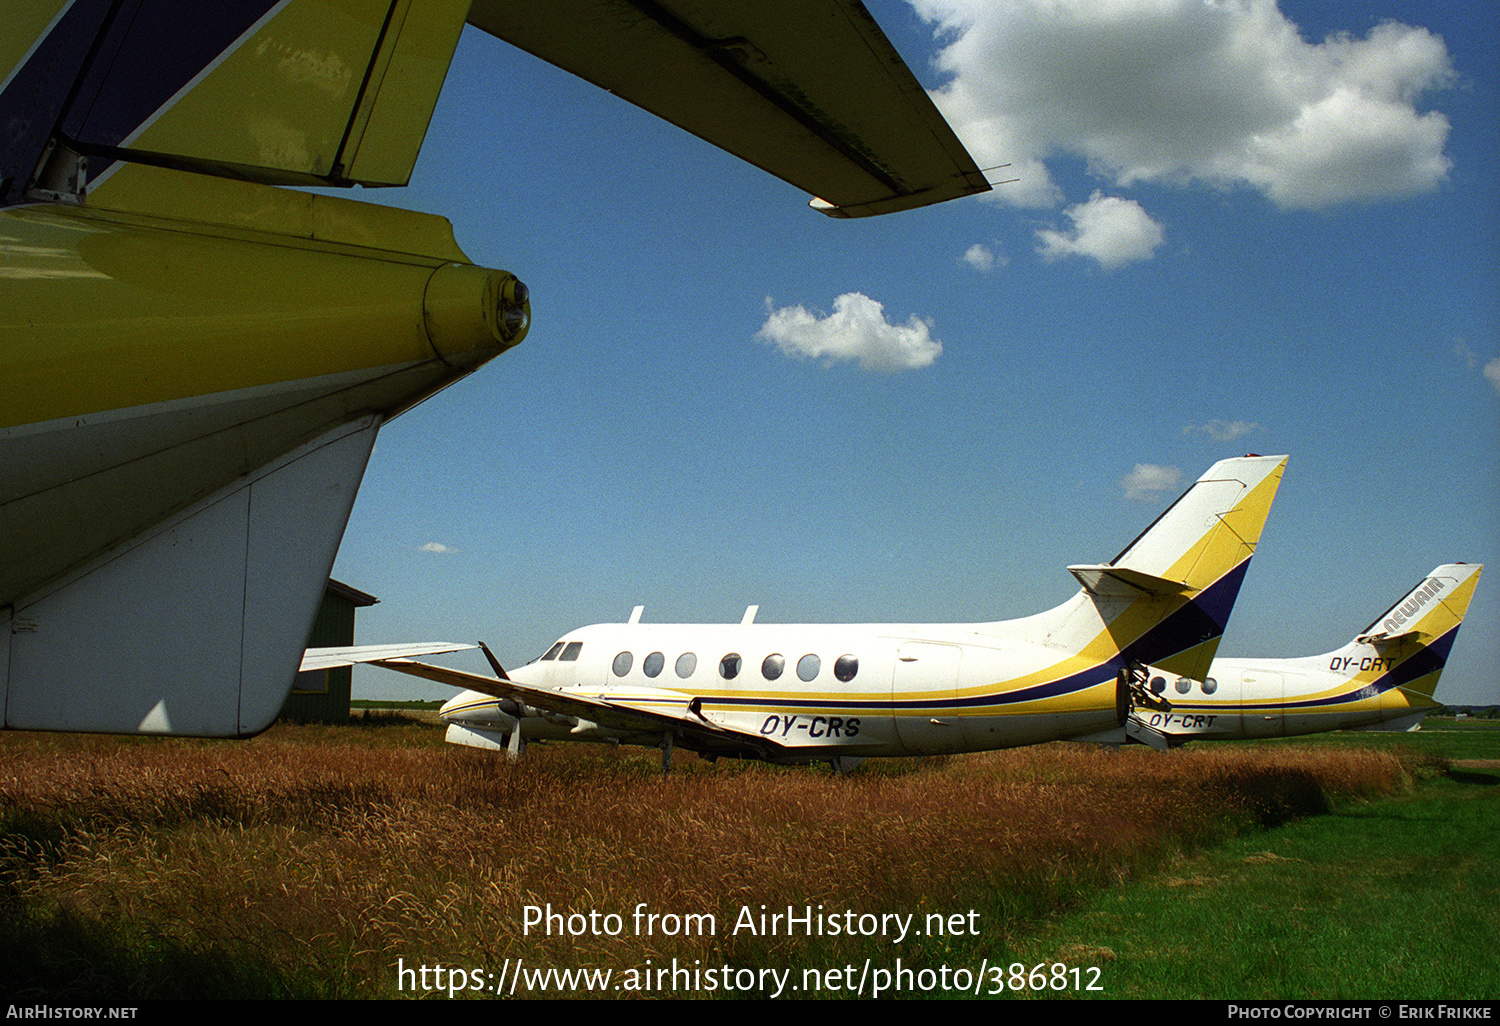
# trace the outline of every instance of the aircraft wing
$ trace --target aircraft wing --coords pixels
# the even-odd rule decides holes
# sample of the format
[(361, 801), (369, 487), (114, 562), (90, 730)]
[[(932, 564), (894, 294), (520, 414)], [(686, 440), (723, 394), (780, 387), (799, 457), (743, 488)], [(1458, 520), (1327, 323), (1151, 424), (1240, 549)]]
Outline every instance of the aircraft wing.
[(898, 53), (863, 6), (853, 0), (779, 0), (757, 3), (723, 0), (563, 0), (542, 4), (517, 4), (508, 0), (473, 0), (467, 22), (611, 92), (814, 195), (814, 207), (834, 217), (857, 217), (903, 210), (989, 190), (989, 184)]
[(560, 691), (542, 688), (401, 658), (371, 660), (372, 664), (448, 685), (522, 703), (547, 713), (561, 713), (611, 729), (657, 735), (669, 729), (681, 738), (684, 746), (706, 754), (745, 755), (768, 759), (787, 748), (759, 735), (747, 734), (710, 723), (695, 712), (693, 697), (684, 693), (657, 689), (628, 691), (613, 689), (609, 696), (578, 691)]
[(299, 669), (302, 673), (347, 666), (359, 663), (370, 663), (419, 655), (432, 655), (476, 648), (476, 645), (457, 643), (430, 643), (318, 648), (306, 649)]

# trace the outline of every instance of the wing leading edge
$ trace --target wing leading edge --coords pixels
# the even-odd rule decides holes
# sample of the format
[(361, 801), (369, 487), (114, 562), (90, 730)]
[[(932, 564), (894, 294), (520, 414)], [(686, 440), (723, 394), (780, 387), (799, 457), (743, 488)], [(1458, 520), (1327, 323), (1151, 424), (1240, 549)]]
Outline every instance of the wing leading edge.
[(814, 195), (814, 208), (835, 217), (857, 217), (893, 212), (987, 191), (991, 187), (891, 43), (861, 4), (847, 0), (787, 0), (750, 4), (712, 0), (561, 0), (546, 4), (516, 4), (498, 0), (474, 0), (468, 23), (589, 81)]
[(344, 649), (308, 649), (302, 665), (302, 671), (361, 663), (378, 666), (519, 705), (503, 710), (514, 715), (574, 718), (582, 730), (592, 726), (649, 737), (671, 733), (681, 745), (706, 754), (772, 758), (785, 747), (769, 739), (714, 725), (697, 714), (693, 697), (682, 692), (656, 689), (614, 689), (610, 697), (573, 690), (565, 692), (477, 674), (400, 657), (395, 654), (433, 654), (475, 647), (448, 643), (420, 645), (367, 646)]

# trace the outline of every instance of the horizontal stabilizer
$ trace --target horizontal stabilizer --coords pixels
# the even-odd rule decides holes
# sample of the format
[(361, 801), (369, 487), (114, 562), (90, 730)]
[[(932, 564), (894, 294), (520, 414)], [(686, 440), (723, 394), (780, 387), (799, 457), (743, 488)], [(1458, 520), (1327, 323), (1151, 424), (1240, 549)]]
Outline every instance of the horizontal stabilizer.
[(1414, 627), (1409, 629), (1392, 632), (1381, 630), (1366, 634), (1360, 634), (1354, 639), (1356, 643), (1373, 645), (1378, 647), (1393, 645), (1405, 640), (1414, 640), (1421, 633)]
[(1181, 583), (1138, 571), (1116, 567), (1106, 564), (1068, 566), (1069, 570), (1089, 594), (1096, 597), (1137, 598), (1156, 595), (1165, 596), (1184, 595), (1188, 589)]
[(126, 164), (146, 164), (275, 185), (404, 185), (409, 178), (468, 11), (469, 0), (346, 0), (337, 4), (300, 0), (238, 0), (232, 3), (197, 3), (175, 0), (75, 3), (69, 0), (25, 55), (0, 91), (0, 119), (10, 128), (0, 146), (0, 204), (23, 197), (34, 168), (43, 163), (35, 182), (42, 193), (74, 193), (92, 189)]

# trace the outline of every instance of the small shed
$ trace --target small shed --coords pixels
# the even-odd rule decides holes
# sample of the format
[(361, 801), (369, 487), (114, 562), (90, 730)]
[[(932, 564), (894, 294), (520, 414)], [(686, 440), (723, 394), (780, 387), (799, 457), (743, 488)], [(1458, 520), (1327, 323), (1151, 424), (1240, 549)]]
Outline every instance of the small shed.
[[(280, 715), (280, 719), (301, 722), (347, 723), (349, 715), (353, 672), (349, 666), (298, 674)], [(378, 603), (377, 598), (331, 578), (328, 583), (308, 641), (308, 648), (353, 646), (356, 609)]]

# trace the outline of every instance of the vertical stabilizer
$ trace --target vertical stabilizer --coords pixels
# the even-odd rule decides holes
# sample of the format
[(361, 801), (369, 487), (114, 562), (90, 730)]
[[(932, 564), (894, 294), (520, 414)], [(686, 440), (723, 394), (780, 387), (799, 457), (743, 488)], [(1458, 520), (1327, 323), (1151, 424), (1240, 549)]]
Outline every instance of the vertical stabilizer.
[(1098, 659), (1159, 666), (1171, 672), (1197, 678), (1206, 675), (1276, 494), (1286, 462), (1286, 456), (1249, 456), (1217, 462), (1149, 527), (1109, 563), (1068, 567), (1084, 588), (1072, 601), (1047, 616), (1055, 623), (1045, 639), (1049, 645), (1072, 648)]
[(1455, 563), (1437, 567), (1343, 649), (1329, 655), (1330, 667), (1335, 660), (1348, 666), (1372, 663), (1371, 650), (1390, 676), (1390, 685), (1399, 688), (1413, 704), (1430, 705), (1438, 682), (1481, 575), (1483, 565)]

